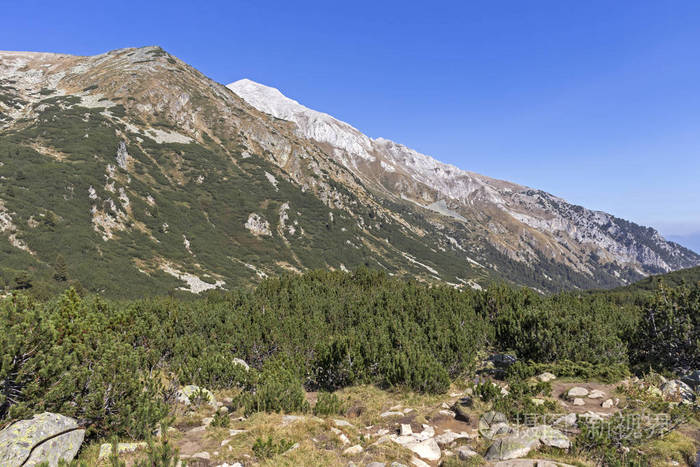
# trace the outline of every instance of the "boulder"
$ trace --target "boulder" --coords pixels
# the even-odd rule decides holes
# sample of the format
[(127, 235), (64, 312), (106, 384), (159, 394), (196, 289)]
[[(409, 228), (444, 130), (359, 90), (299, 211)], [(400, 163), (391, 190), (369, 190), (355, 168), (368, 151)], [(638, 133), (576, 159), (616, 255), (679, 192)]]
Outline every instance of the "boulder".
[(500, 435), (512, 432), (512, 428), (508, 425), (506, 416), (502, 413), (493, 411), (490, 411), (485, 413), (480, 417), (478, 427), (479, 432), (485, 439), (491, 439), (498, 435)]
[(84, 439), (85, 431), (74, 419), (57, 414), (46, 412), (41, 414), (34, 415), (32, 419), (19, 421), (12, 424), (0, 431), (0, 463), (3, 467), (32, 466), (47, 462), (50, 467), (56, 467), (61, 459), (70, 463), (77, 453)]
[(485, 456), (487, 460), (504, 460), (513, 459), (526, 456), (530, 451), (539, 447), (540, 443), (536, 438), (532, 438), (520, 436), (513, 436), (509, 437), (497, 439), (489, 448)]
[(455, 418), (469, 423), (470, 419), (470, 416), (468, 408), (472, 407), (473, 401), (471, 397), (466, 396), (461, 398), (456, 402), (452, 405), (451, 409), (455, 414)]
[(194, 385), (186, 385), (177, 392), (177, 402), (189, 406), (193, 403), (195, 398), (200, 395), (207, 401), (200, 401), (208, 404), (218, 410), (217, 402), (212, 392), (207, 389)]
[(548, 382), (553, 380), (557, 378), (554, 374), (547, 372), (545, 372), (537, 376), (537, 379), (541, 382)]
[(550, 447), (554, 447), (562, 449), (569, 449), (571, 445), (570, 439), (560, 431), (547, 425), (540, 425), (526, 430), (528, 436), (536, 437), (544, 445)]
[(567, 392), (567, 398), (570, 399), (579, 398), (588, 396), (589, 392), (586, 388), (580, 387), (571, 387)]
[(437, 443), (432, 437), (423, 441), (413, 441), (403, 445), (421, 458), (430, 461), (436, 461), (440, 459), (442, 454), (440, 448)]
[(600, 399), (604, 398), (606, 394), (602, 391), (597, 389), (592, 391), (588, 394), (588, 398), (593, 399)]
[(471, 439), (471, 435), (465, 432), (456, 433), (450, 430), (446, 430), (445, 432), (441, 434), (434, 437), (439, 446), (444, 448), (444, 447), (448, 446), (458, 439)]
[(540, 425), (525, 430), (502, 438), (496, 439), (487, 452), (486, 457), (489, 460), (504, 460), (513, 459), (526, 456), (531, 450), (539, 448), (542, 445), (564, 449), (570, 448), (570, 440), (560, 431), (547, 425)]
[(695, 393), (687, 384), (680, 380), (670, 380), (665, 383), (660, 388), (664, 398), (673, 400), (691, 402), (695, 401)]
[(410, 424), (401, 424), (400, 431), (400, 435), (403, 436), (410, 436), (412, 433), (412, 429)]

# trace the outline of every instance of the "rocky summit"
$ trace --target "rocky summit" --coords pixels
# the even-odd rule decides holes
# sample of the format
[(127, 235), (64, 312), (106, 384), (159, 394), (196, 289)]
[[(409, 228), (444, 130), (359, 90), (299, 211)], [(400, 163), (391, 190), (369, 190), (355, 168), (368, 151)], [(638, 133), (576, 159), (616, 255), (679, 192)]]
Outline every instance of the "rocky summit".
[(91, 291), (115, 297), (133, 297), (180, 290), (195, 293), (253, 283), (273, 274), (318, 268), (343, 270), (366, 266), (425, 281), (479, 288), (497, 280), (527, 286), (542, 292), (624, 285), (648, 275), (700, 265), (700, 255), (662, 238), (656, 230), (574, 205), (545, 192), (458, 169), (389, 140), (369, 138), (345, 122), (307, 108), (274, 89), (244, 79), (225, 87), (158, 47), (116, 50), (90, 58), (46, 53), (0, 52), (0, 245), (4, 259), (0, 271), (3, 288), (25, 288), (55, 280), (78, 282)]

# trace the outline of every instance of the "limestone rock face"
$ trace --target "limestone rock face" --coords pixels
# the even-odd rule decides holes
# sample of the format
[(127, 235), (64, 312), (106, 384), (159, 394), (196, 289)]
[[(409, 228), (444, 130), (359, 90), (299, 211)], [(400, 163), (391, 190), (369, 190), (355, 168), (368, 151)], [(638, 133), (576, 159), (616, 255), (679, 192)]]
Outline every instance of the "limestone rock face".
[(0, 432), (0, 465), (7, 467), (26, 466), (34, 466), (46, 462), (52, 467), (57, 467), (59, 460), (72, 461), (84, 440), (85, 430), (80, 427), (75, 419), (52, 413), (46, 412), (41, 414), (34, 415), (32, 419), (19, 421), (9, 426)]

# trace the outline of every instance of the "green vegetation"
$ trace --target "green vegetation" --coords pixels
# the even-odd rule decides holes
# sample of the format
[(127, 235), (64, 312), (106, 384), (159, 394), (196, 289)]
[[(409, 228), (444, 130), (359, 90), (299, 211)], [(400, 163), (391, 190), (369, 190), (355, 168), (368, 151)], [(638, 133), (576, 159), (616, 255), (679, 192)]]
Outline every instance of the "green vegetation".
[[(161, 298), (119, 303), (92, 296), (81, 297), (73, 289), (50, 301), (37, 301), (22, 291), (0, 301), (0, 419), (4, 423), (48, 409), (86, 421), (89, 439), (117, 436), (137, 439), (147, 437), (164, 417), (177, 385), (196, 384), (213, 389), (237, 389), (233, 404), (247, 412), (310, 412), (304, 390), (321, 390), (313, 411), (317, 414), (338, 414), (344, 405), (331, 391), (348, 386), (368, 383), (387, 388), (397, 387), (430, 394), (445, 392), (452, 381), (471, 379), (479, 354), (490, 351), (511, 352), (521, 360), (505, 371), (511, 392), (503, 397), (490, 382), (477, 386), (475, 395), (511, 416), (556, 408), (532, 405), (531, 398), (549, 396), (549, 383), (532, 383), (530, 377), (544, 370), (558, 375), (616, 381), (628, 374), (631, 365), (672, 370), (674, 365), (697, 361), (697, 329), (698, 289), (664, 289), (642, 306), (618, 304), (616, 295), (579, 296), (568, 293), (545, 298), (527, 290), (496, 287), (486, 291), (458, 290), (391, 278), (388, 274), (361, 268), (352, 274), (319, 271), (264, 280), (255, 290), (214, 291), (195, 301)], [(676, 341), (666, 332), (649, 332), (651, 320), (674, 334)], [(232, 361), (237, 356), (252, 365), (250, 370)], [(663, 349), (680, 346), (678, 356)]]
[(253, 451), (258, 459), (263, 459), (272, 458), (289, 450), (294, 444), (293, 442), (285, 439), (281, 439), (278, 441), (274, 441), (272, 437), (268, 437), (266, 442), (262, 438), (258, 438), (253, 446)]

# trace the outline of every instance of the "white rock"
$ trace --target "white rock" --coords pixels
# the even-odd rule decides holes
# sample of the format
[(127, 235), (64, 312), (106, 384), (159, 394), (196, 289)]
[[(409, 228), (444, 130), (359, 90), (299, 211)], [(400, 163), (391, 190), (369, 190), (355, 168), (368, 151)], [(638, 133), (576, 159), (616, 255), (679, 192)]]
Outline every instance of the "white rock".
[(589, 393), (589, 392), (586, 388), (580, 387), (573, 387), (568, 390), (567, 394), (567, 398), (572, 399), (579, 397), (586, 397)]
[(400, 431), (400, 435), (403, 436), (410, 436), (412, 433), (412, 429), (410, 424), (401, 424)]
[(457, 433), (450, 430), (446, 430), (445, 432), (441, 434), (434, 437), (439, 446), (444, 448), (452, 443), (458, 439), (469, 439), (472, 437), (465, 432)]
[(334, 420), (333, 421), (334, 425), (338, 427), (351, 427), (354, 426), (350, 423), (344, 420), (340, 419), (336, 419)]
[(580, 398), (574, 398), (573, 403), (573, 405), (577, 406), (581, 406), (585, 405), (585, 403), (584, 399)]
[(436, 461), (440, 459), (441, 455), (441, 450), (436, 441), (432, 438), (421, 441), (416, 441), (406, 444), (405, 447), (413, 452), (421, 458), (427, 460), (432, 461)]
[(393, 411), (388, 411), (381, 414), (380, 415), (381, 418), (395, 417), (400, 416), (404, 416), (403, 412)]
[(212, 457), (211, 456), (209, 453), (210, 452), (203, 451), (201, 452), (199, 452), (192, 455), (192, 458), (204, 459), (208, 460)]
[(602, 408), (610, 408), (614, 406), (614, 403), (612, 399), (608, 399), (604, 401), (603, 401), (601, 405)]
[(343, 453), (345, 455), (354, 455), (362, 453), (364, 449), (363, 449), (361, 445), (358, 444), (350, 447), (344, 450)]
[(553, 373), (545, 372), (537, 376), (537, 379), (542, 382), (548, 382), (553, 380), (557, 378), (556, 377)]
[(605, 397), (605, 393), (602, 391), (597, 389), (592, 391), (588, 394), (588, 398), (593, 399), (601, 399)]

